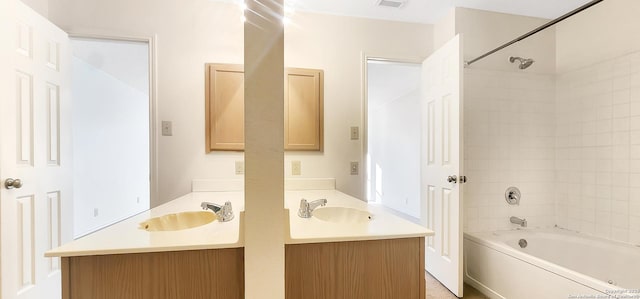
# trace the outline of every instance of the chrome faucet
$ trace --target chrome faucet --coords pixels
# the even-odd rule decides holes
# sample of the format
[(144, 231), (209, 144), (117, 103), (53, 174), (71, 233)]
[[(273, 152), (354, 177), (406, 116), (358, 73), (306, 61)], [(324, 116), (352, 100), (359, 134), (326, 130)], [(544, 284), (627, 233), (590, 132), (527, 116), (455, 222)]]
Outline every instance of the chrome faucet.
[(298, 214), (301, 218), (310, 218), (312, 215), (312, 211), (318, 207), (319, 206), (324, 206), (328, 203), (326, 199), (320, 199), (313, 201), (309, 203), (306, 199), (301, 199)]
[(527, 227), (527, 220), (523, 218), (522, 219), (514, 216), (510, 217), (510, 223), (521, 225), (519, 226), (523, 227)]
[(217, 216), (218, 220), (221, 222), (226, 222), (231, 220), (235, 217), (234, 216), (231, 203), (229, 201), (225, 202), (224, 206), (209, 202), (202, 202), (201, 205), (202, 209), (205, 210), (209, 209), (213, 211)]

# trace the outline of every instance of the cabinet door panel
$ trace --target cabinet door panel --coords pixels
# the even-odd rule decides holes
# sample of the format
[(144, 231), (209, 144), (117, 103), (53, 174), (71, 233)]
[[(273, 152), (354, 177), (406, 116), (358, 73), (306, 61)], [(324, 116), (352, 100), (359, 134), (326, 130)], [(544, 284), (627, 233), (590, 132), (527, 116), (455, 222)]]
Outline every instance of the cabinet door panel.
[(285, 150), (310, 150), (321, 151), (323, 140), (323, 72), (319, 70), (289, 68), (286, 72), (285, 101)]
[[(206, 98), (205, 102), (206, 118), (206, 152), (217, 151), (244, 151), (244, 74), (242, 65), (222, 64), (206, 64)], [(287, 68), (286, 73), (284, 100), (285, 110), (285, 150), (322, 151), (323, 147), (323, 70)]]
[(215, 150), (244, 150), (244, 75), (242, 65), (209, 64), (207, 68), (206, 80), (207, 84), (206, 92), (207, 130), (207, 152)]

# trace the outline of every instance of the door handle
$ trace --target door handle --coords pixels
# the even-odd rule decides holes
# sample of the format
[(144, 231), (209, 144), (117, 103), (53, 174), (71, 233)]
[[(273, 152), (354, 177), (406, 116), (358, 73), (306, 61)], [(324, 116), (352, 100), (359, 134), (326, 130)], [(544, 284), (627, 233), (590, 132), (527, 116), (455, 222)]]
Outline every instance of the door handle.
[(450, 183), (455, 183), (453, 184), (457, 183), (458, 179), (456, 175), (451, 175), (453, 176), (448, 176), (447, 181)]
[(5, 188), (8, 189), (18, 189), (22, 187), (22, 183), (20, 179), (17, 179), (7, 178), (4, 183)]

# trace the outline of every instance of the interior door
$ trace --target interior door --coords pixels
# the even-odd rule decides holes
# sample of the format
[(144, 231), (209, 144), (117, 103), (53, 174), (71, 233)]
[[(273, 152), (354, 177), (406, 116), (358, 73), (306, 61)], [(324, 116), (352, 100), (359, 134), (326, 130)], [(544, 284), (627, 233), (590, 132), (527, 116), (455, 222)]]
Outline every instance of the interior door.
[(0, 129), (0, 235), (0, 278), (1, 298), (6, 299), (24, 299), (61, 298), (60, 260), (56, 258), (44, 258), (44, 252), (72, 238), (71, 146), (69, 69), (68, 35), (18, 0), (1, 0), (0, 5)]
[(422, 219), (426, 221), (426, 226), (435, 232), (434, 236), (425, 238), (426, 257), (425, 261), (427, 270), (457, 296), (462, 297), (463, 286), (462, 265), (463, 220), (461, 182), (462, 156), (461, 128), (463, 128), (461, 115), (462, 59), (461, 38), (459, 34), (439, 49), (423, 62), (422, 79), (422, 149), (421, 153)]

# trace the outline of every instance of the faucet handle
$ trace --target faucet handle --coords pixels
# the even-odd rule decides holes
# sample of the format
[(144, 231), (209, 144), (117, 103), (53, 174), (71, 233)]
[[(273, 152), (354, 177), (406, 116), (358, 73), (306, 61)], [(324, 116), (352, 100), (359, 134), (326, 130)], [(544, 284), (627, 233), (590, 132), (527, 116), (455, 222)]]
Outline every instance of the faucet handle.
[(308, 205), (308, 201), (306, 199), (302, 198), (300, 202), (300, 206), (302, 209), (303, 205), (305, 207)]
[(232, 205), (230, 201), (226, 201), (221, 211), (222, 217), (221, 221), (225, 222), (228, 221), (232, 220), (234, 218), (234, 214), (232, 209)]
[(307, 200), (303, 198), (302, 198), (300, 202), (300, 206), (298, 211), (298, 215), (302, 218), (309, 218), (311, 217), (309, 209), (309, 204)]

